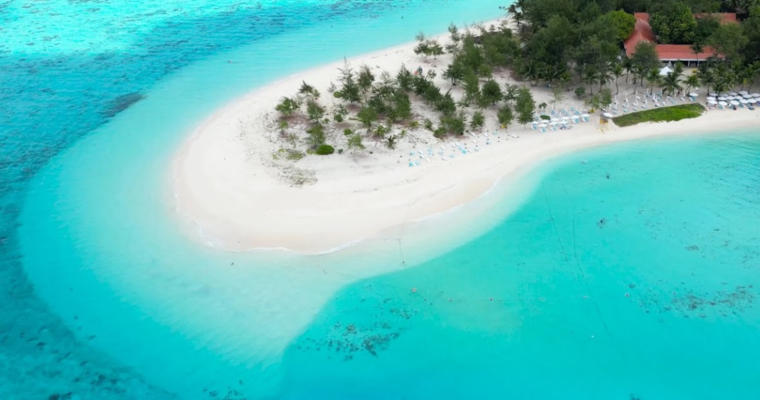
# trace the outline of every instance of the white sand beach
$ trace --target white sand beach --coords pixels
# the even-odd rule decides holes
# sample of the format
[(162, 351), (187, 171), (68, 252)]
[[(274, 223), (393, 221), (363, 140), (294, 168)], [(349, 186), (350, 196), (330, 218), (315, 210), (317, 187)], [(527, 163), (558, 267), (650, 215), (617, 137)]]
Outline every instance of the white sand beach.
[[(340, 103), (327, 90), (343, 65), (341, 61), (300, 73), (258, 89), (218, 111), (192, 133), (172, 161), (172, 185), (179, 217), (193, 225), (191, 234), (207, 245), (234, 251), (262, 248), (284, 248), (303, 253), (323, 252), (367, 237), (387, 228), (443, 212), (470, 201), (485, 193), (501, 178), (525, 169), (546, 158), (592, 146), (656, 136), (721, 131), (760, 124), (760, 111), (709, 110), (700, 118), (669, 123), (642, 124), (627, 128), (601, 127), (599, 113), (592, 114), (590, 122), (573, 125), (573, 129), (541, 132), (515, 123), (501, 130), (494, 118), (489, 118), (482, 132), (439, 140), (422, 127), (410, 131), (393, 150), (366, 135), (365, 150), (325, 156), (309, 155), (297, 161), (283, 160), (277, 151), (290, 146), (276, 128), (274, 107), (282, 97), (294, 95), (304, 80), (322, 93), (321, 104), (329, 108)], [(456, 99), (459, 91), (440, 76), (451, 58), (450, 54), (428, 59), (414, 54), (414, 42), (348, 60), (355, 69), (366, 63), (378, 76), (383, 69), (394, 75), (402, 64), (412, 71), (420, 66), (425, 70), (434, 69), (437, 73), (436, 83), (445, 91), (451, 88)], [(348, 149), (342, 132), (328, 133), (327, 141), (337, 149)], [(550, 103), (551, 94), (548, 88), (531, 87), (536, 101)], [(451, 143), (466, 143), (473, 150), (477, 141), (478, 150), (464, 154), (453, 150)], [(435, 112), (415, 109), (419, 119), (439, 120)], [(411, 152), (426, 154), (419, 166), (410, 167)], [(569, 91), (560, 106), (580, 105)], [(508, 71), (494, 73), (500, 84), (509, 81)], [(633, 91), (624, 85), (625, 77), (620, 79), (621, 93)], [(529, 88), (528, 82), (512, 82)], [(442, 146), (445, 150), (444, 157), (437, 154)], [(363, 130), (356, 121), (355, 129)], [(439, 38), (445, 44), (447, 36)]]

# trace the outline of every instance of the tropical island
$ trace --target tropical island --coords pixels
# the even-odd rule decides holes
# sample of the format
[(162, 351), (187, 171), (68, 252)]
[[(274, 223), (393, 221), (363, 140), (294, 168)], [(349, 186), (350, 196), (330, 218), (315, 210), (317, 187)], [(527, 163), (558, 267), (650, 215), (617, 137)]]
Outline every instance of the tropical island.
[(179, 211), (193, 226), (202, 225), (202, 240), (211, 245), (236, 250), (264, 247), (284, 247), (305, 252), (324, 251), (396, 226), (451, 209), (486, 193), (495, 182), (553, 155), (599, 144), (666, 134), (685, 134), (758, 124), (760, 113), (751, 109), (760, 99), (751, 91), (760, 77), (760, 10), (750, 2), (726, 4), (697, 0), (660, 3), (643, 1), (622, 4), (594, 1), (572, 3), (543, 0), (521, 0), (505, 8), (506, 18), (465, 27), (449, 26), (447, 34), (432, 37), (420, 32), (415, 42), (311, 70), (260, 89), (218, 112), (184, 145), (173, 165), (173, 185)]

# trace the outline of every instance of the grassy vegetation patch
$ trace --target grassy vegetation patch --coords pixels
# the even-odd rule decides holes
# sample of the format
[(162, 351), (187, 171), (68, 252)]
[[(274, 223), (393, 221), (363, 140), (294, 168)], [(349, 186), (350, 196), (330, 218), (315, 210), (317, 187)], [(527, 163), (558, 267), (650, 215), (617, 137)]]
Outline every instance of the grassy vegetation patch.
[(633, 113), (613, 118), (614, 123), (621, 127), (630, 126), (645, 122), (661, 122), (678, 121), (683, 119), (699, 117), (705, 110), (703, 106), (699, 104), (686, 104), (674, 106), (657, 108)]
[(273, 153), (273, 160), (282, 160), (297, 161), (301, 159), (305, 156), (305, 153), (297, 150), (289, 149), (282, 149), (282, 148), (277, 151)]

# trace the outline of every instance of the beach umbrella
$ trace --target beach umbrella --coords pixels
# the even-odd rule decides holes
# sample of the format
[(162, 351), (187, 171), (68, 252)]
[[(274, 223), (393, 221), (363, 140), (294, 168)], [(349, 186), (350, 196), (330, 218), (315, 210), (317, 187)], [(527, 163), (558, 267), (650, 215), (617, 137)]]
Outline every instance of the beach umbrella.
[(713, 96), (709, 96), (705, 98), (708, 100), (713, 100), (717, 99)]
[(732, 96), (736, 96), (737, 94), (738, 93), (731, 91), (733, 92), (729, 92), (729, 95)]
[(561, 120), (562, 121), (568, 121), (569, 118), (565, 116), (566, 117), (562, 117)]
[(608, 119), (614, 118), (612, 117), (614, 116), (610, 113), (603, 113), (602, 116)]
[(741, 104), (738, 102), (739, 101), (734, 100), (730, 101), (731, 106), (732, 105), (736, 105), (734, 106)]
[(559, 123), (556, 121), (552, 121), (551, 120), (550, 125), (555, 126)]
[(713, 97), (717, 96), (717, 94), (713, 92), (712, 92), (708, 94), (710, 95), (709, 96)]
[(538, 125), (540, 128), (546, 128), (547, 126), (547, 124), (543, 123), (542, 123)]
[(751, 95), (754, 97), (759, 98), (760, 98), (760, 93), (752, 93)]
[(747, 104), (751, 102), (745, 99), (740, 99), (742, 100), (739, 100), (741, 104)]
[(718, 104), (722, 106), (724, 106), (728, 105), (728, 103), (724, 101), (719, 101)]
[(746, 99), (752, 98), (753, 96), (749, 94), (743, 94), (742, 97)]
[(718, 103), (714, 100), (708, 100), (707, 103), (708, 104), (714, 105)]
[(726, 97), (722, 96), (720, 96), (716, 98), (720, 101), (724, 101), (727, 100)]
[(739, 92), (738, 93), (738, 94), (743, 95), (745, 95), (749, 93), (746, 91), (741, 91)]
[(693, 92), (688, 94), (690, 95), (688, 96), (693, 97), (697, 97), (698, 95), (698, 94)]

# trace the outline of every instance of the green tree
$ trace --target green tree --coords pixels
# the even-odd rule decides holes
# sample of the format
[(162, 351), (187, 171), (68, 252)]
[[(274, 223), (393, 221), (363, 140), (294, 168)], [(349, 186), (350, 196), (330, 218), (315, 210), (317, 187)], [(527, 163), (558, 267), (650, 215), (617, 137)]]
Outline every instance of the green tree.
[(312, 122), (316, 122), (320, 121), (323, 117), (326, 110), (321, 106), (313, 99), (309, 99), (306, 104), (308, 117)]
[(292, 116), (294, 112), (300, 108), (300, 102), (295, 99), (287, 97), (283, 97), (280, 102), (275, 108), (279, 113), (283, 117), (287, 117)]
[(599, 76), (599, 72), (597, 68), (589, 65), (584, 68), (582, 77), (583, 81), (589, 85), (589, 92), (593, 97), (593, 85), (597, 80)]
[(659, 40), (663, 44), (685, 44), (692, 43), (694, 40), (697, 23), (690, 7), (686, 4), (682, 2), (671, 2), (662, 4), (655, 12), (650, 15), (649, 23)]
[(654, 69), (658, 69), (660, 65), (659, 57), (656, 51), (655, 45), (656, 44), (644, 41), (640, 41), (636, 46), (632, 55), (631, 59), (634, 69), (638, 67), (644, 71), (644, 73)]
[(623, 75), (624, 71), (624, 66), (620, 63), (615, 63), (612, 67), (610, 71), (613, 76), (615, 77), (616, 95), (619, 93), (619, 78)]
[(407, 93), (411, 91), (413, 86), (414, 78), (410, 71), (402, 63), (402, 65), (398, 72), (396, 76), (396, 83), (400, 89)]
[(561, 85), (556, 85), (552, 87), (552, 103), (555, 108), (558, 102), (562, 102), (564, 98), (564, 94), (565, 90), (564, 89)]
[(435, 109), (443, 115), (446, 116), (453, 115), (456, 111), (456, 104), (453, 98), (449, 92), (441, 97), (435, 105)]
[(302, 81), (302, 85), (300, 88), (298, 93), (303, 96), (305, 96), (310, 98), (314, 100), (319, 99), (320, 95), (319, 91), (312, 86), (308, 84), (304, 81)]
[[(513, 121), (514, 117), (512, 109), (509, 105), (505, 105), (499, 109), (497, 113), (497, 119), (499, 124), (506, 128)], [(532, 114), (531, 117), (532, 119)]]
[(480, 96), (486, 104), (495, 105), (498, 101), (502, 100), (503, 95), (501, 89), (500, 85), (493, 79), (489, 79), (483, 84)]
[(447, 132), (460, 135), (464, 134), (466, 126), (466, 116), (462, 113), (457, 114), (444, 115), (440, 119), (440, 124)]
[(754, 61), (760, 61), (760, 4), (752, 9), (749, 17), (742, 22), (743, 31), (748, 40), (743, 53), (745, 60)]
[(378, 117), (377, 111), (372, 107), (366, 106), (361, 108), (357, 114), (357, 117), (362, 123), (366, 128), (370, 129), (373, 123), (373, 122), (377, 121)]
[(529, 89), (525, 88), (521, 88), (518, 95), (516, 103), (516, 110), (518, 114), (518, 122), (523, 125), (529, 123), (533, 120), (533, 116), (536, 105), (535, 101)]
[(470, 125), (473, 130), (482, 128), (484, 126), (485, 122), (485, 118), (481, 111), (475, 111), (471, 120)]
[(628, 83), (629, 75), (633, 72), (634, 66), (631, 58), (630, 58), (625, 57), (622, 61), (622, 68), (625, 70), (626, 74), (626, 84)]
[(617, 34), (616, 38), (618, 43), (621, 43), (629, 37), (633, 31), (636, 21), (634, 16), (622, 10), (608, 12), (607, 16), (615, 28)]
[(339, 123), (343, 122), (345, 118), (348, 114), (348, 110), (342, 105), (338, 105), (333, 111), (333, 119), (334, 121)]
[(707, 43), (715, 49), (720, 54), (730, 60), (741, 60), (740, 50), (749, 42), (749, 39), (744, 35), (742, 26), (738, 24), (733, 24), (729, 23), (721, 26), (709, 37)]
[(447, 46), (447, 50), (451, 53), (456, 53), (457, 50), (462, 37), (457, 26), (453, 23), (451, 23), (448, 28), (448, 32), (450, 33), (451, 45)]
[(431, 40), (428, 45), (429, 47), (429, 54), (433, 56), (435, 58), (440, 55), (444, 54), (444, 50), (443, 48), (437, 40)]
[(395, 117), (399, 120), (404, 121), (410, 118), (412, 113), (411, 102), (409, 96), (404, 92), (400, 90), (396, 90), (393, 94), (394, 112)]
[(316, 148), (321, 145), (324, 144), (326, 139), (323, 126), (320, 124), (314, 124), (311, 128), (307, 130), (308, 137), (307, 138), (307, 142), (312, 148)]
[(661, 81), (662, 87), (665, 93), (669, 94), (673, 94), (681, 90), (682, 88), (680, 84), (680, 74), (673, 72), (669, 72), (666, 76), (662, 77)]
[(650, 84), (649, 93), (652, 94), (653, 92), (654, 86), (658, 85), (661, 81), (661, 78), (657, 69), (653, 69), (646, 73), (645, 77), (646, 81)]
[(362, 65), (359, 70), (357, 84), (362, 94), (366, 96), (367, 92), (371, 89), (373, 84), (375, 80), (375, 77), (370, 68), (366, 65)]
[(704, 42), (700, 41), (702, 40), (700, 39), (691, 44), (690, 48), (692, 52), (696, 57), (697, 61), (698, 64), (699, 62), (699, 54), (703, 52), (704, 50)]
[(690, 92), (692, 88), (697, 87), (699, 86), (700, 82), (699, 83), (699, 78), (697, 74), (691, 74), (686, 77), (686, 78), (684, 82), (687, 86), (686, 92)]
[(609, 106), (612, 102), (612, 94), (610, 89), (605, 87), (599, 91), (600, 104), (605, 107)]
[(712, 15), (705, 15), (696, 20), (696, 25), (694, 35), (694, 43), (699, 43), (704, 44), (707, 40), (721, 25), (719, 17)]
[(464, 78), (466, 70), (462, 62), (455, 60), (449, 64), (443, 74), (443, 78), (451, 81), (452, 85), (455, 85)]
[(516, 100), (519, 92), (519, 86), (517, 85), (513, 85), (505, 82), (505, 86), (503, 91), (504, 95), (504, 100), (508, 102), (512, 102)]
[(511, 4), (507, 8), (507, 17), (514, 19), (519, 29), (523, 20), (523, 11), (525, 4), (526, 0), (516, 0)]
[(344, 59), (344, 68), (339, 68), (340, 74), (340, 81), (341, 85), (340, 89), (334, 92), (334, 96), (350, 103), (356, 103), (361, 100), (360, 89), (356, 81), (355, 73), (348, 61)]
[(476, 74), (469, 70), (464, 76), (463, 81), (464, 98), (468, 102), (476, 100), (478, 95), (480, 92), (480, 83), (478, 78)]
[(701, 85), (707, 88), (707, 92), (710, 93), (710, 88), (714, 85), (715, 81), (715, 75), (711, 69), (705, 69), (703, 70), (699, 70), (697, 75), (700, 81)]

